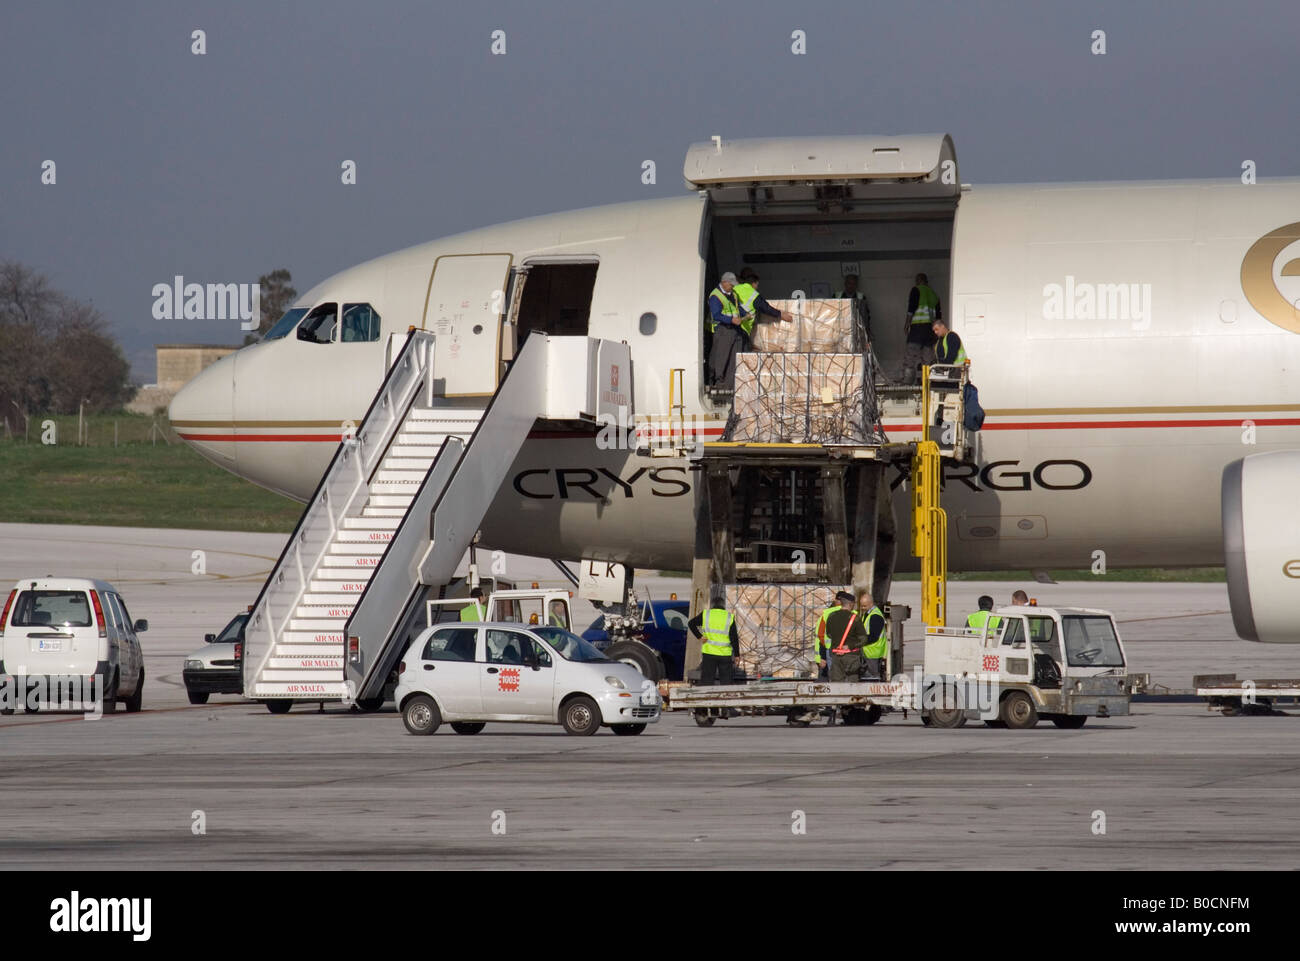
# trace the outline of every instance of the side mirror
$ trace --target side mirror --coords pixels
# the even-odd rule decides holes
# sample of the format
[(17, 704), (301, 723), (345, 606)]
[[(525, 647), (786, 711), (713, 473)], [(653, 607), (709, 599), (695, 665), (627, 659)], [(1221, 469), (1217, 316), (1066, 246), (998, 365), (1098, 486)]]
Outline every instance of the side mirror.
[(136, 633), (142, 633), (148, 631), (148, 621), (145, 619), (140, 619), (135, 622), (133, 629)]
[(216, 635), (212, 633), (209, 633), (204, 635), (205, 642), (210, 643), (215, 642), (216, 638)]

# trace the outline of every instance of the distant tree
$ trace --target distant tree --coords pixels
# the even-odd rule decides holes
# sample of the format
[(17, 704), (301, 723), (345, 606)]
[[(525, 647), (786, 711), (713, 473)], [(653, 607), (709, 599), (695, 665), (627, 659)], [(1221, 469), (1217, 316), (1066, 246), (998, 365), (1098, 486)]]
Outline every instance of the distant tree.
[(250, 334), (245, 337), (245, 344), (252, 343), (260, 339), (289, 308), (298, 297), (298, 293), (291, 283), (291, 274), (289, 270), (280, 268), (260, 277), (259, 282), (261, 289), (261, 315), (258, 329), (255, 334)]
[(46, 277), (17, 262), (0, 262), (0, 391), (0, 415), (18, 432), (27, 416), (37, 412), (74, 413), (83, 400), (89, 409), (99, 411), (116, 408), (130, 398), (129, 367), (101, 314), (92, 305), (76, 302), (53, 289)]

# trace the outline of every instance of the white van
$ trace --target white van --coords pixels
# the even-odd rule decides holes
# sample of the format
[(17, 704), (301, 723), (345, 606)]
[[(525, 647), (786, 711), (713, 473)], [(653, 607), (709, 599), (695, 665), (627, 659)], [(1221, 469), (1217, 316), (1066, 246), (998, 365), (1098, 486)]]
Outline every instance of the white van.
[[(32, 711), (38, 703), (52, 707), (65, 699), (51, 692), (73, 692), (71, 700), (102, 699), (103, 711), (110, 714), (120, 698), (129, 713), (141, 710), (145, 669), (137, 633), (147, 630), (147, 620), (132, 622), (123, 599), (111, 584), (92, 579), (43, 577), (21, 579), (10, 592), (0, 616), (0, 675), (15, 678), (19, 704)], [(5, 712), (11, 712), (15, 705), (7, 702)]]

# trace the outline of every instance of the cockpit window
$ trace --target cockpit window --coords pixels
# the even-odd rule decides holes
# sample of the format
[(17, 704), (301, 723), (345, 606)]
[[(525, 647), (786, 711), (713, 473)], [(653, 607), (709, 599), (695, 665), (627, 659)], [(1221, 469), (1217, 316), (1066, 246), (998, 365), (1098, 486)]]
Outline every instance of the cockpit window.
[(362, 304), (348, 303), (343, 305), (341, 336), (342, 342), (369, 342), (378, 341), (380, 336), (380, 315), (367, 303)]
[(298, 323), (307, 312), (308, 308), (301, 307), (290, 309), (269, 329), (263, 338), (264, 341), (280, 339), (286, 336)]
[(321, 344), (329, 343), (333, 340), (337, 323), (337, 303), (325, 303), (317, 306), (310, 311), (303, 320), (297, 330), (297, 340)]

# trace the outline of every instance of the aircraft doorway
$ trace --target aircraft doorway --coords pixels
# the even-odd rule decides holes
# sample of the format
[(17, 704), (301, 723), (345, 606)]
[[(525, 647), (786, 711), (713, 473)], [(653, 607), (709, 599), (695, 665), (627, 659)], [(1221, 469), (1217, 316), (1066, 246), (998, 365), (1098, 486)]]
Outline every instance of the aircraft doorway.
[(580, 263), (540, 263), (526, 264), (519, 271), (514, 283), (523, 286), (518, 295), (518, 308), (514, 320), (520, 348), (532, 330), (556, 336), (587, 336), (590, 313), (598, 264), (594, 262)]

